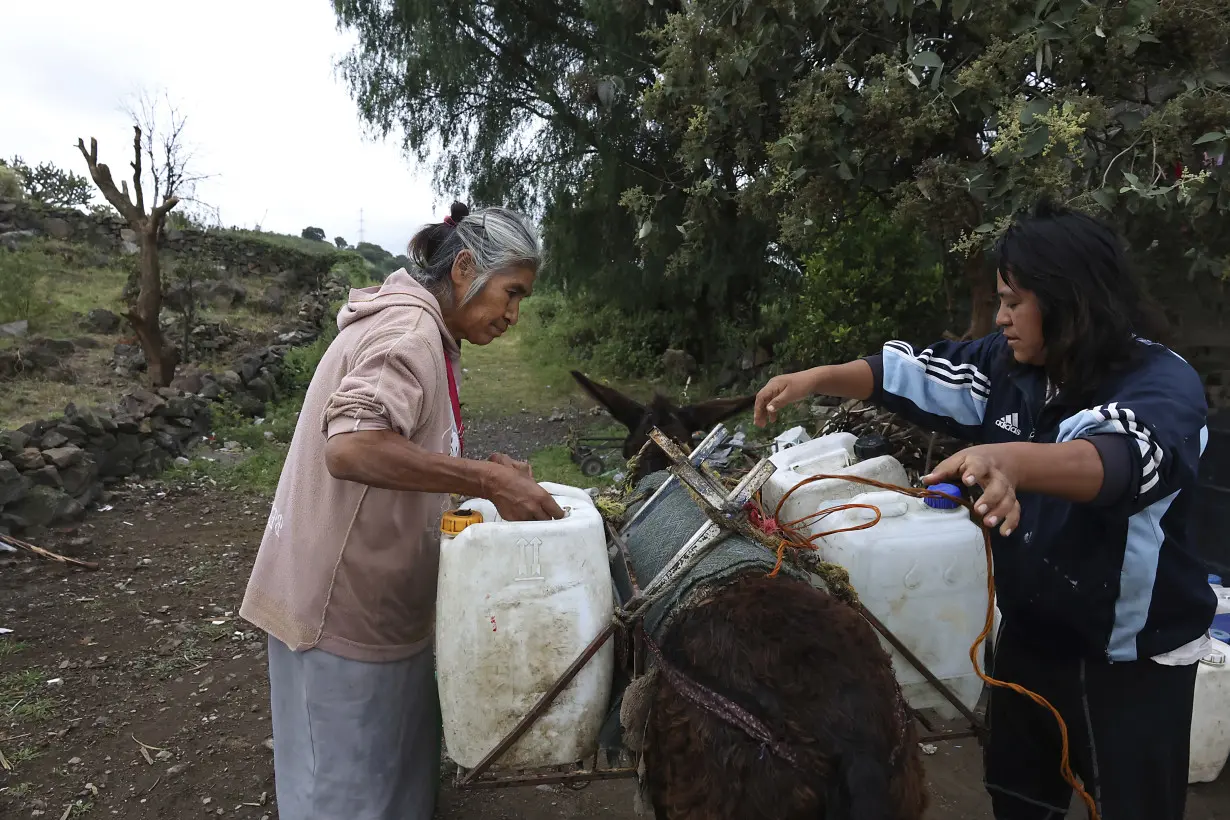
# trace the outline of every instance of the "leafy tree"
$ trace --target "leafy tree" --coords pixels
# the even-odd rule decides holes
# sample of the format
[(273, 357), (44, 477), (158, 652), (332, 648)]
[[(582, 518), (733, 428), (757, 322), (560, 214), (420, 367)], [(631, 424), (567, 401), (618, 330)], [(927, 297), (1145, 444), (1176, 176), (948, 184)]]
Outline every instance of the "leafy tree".
[(318, 227), (309, 226), (303, 229), (301, 233), (302, 238), (314, 241), (325, 241), (326, 237), (325, 231)]
[[(1230, 136), (1230, 48), (1230, 0), (1100, 3), (1083, 0), (883, 0), (771, 0), (761, 3), (695, 0), (654, 32), (661, 49), (661, 76), (644, 98), (644, 117), (681, 137), (689, 208), (733, 203), (753, 218), (774, 224), (787, 248), (804, 253), (859, 192), (870, 192), (889, 205), (897, 219), (917, 225), (948, 249), (947, 269), (969, 290), (971, 308), (970, 334), (992, 328), (994, 295), (982, 253), (1014, 213), (1044, 194), (1117, 219), (1142, 254), (1165, 254), (1153, 267), (1225, 274), (1230, 241), (1223, 226), (1230, 200), (1230, 178), (1222, 162)], [(732, 166), (738, 189), (721, 185), (721, 168)], [(652, 214), (652, 203), (641, 200), (637, 211)], [(725, 230), (721, 222), (702, 225), (709, 232)]]
[(494, 0), (442, 5), (419, 0), (333, 0), (340, 26), (357, 34), (357, 45), (342, 66), (365, 121), (386, 135), (396, 130), (419, 159), (434, 158), (437, 187), (541, 211), (551, 263), (543, 277), (574, 299), (612, 306), (631, 316), (658, 315), (679, 326), (658, 331), (710, 362), (733, 332), (758, 326), (763, 306), (806, 285), (833, 232), (862, 207), (861, 195), (876, 197), (896, 221), (942, 248), (945, 280), (968, 300), (970, 334), (990, 329), (995, 301), (983, 254), (1013, 213), (1045, 194), (1116, 219), (1151, 266), (1184, 288), (1226, 276), (1230, 236), (1223, 228), (1230, 197), (1223, 160), (1230, 137), (1230, 0), (1132, 0), (1111, 4), (1074, 0), (704, 0), (681, 2)]
[[(383, 135), (399, 132), (408, 151), (424, 162), (435, 160), (435, 183), (442, 190), (467, 190), (474, 202), (505, 204), (541, 213), (550, 263), (543, 275), (545, 282), (637, 316), (647, 310), (671, 318), (685, 331), (683, 344), (704, 361), (720, 352), (708, 325), (733, 316), (746, 326), (754, 320), (761, 293), (770, 292), (781, 267), (769, 252), (772, 235), (765, 223), (744, 218), (731, 198), (715, 204), (686, 198), (687, 168), (679, 164), (677, 137), (641, 117), (640, 100), (659, 78), (655, 44), (643, 33), (663, 23), (680, 2), (625, 0), (532, 0), (442, 4), (416, 0), (333, 0), (340, 25), (357, 35), (357, 45), (341, 66), (364, 119)], [(620, 204), (629, 189), (637, 203), (653, 203), (653, 215), (637, 215)], [(732, 164), (720, 168), (724, 187), (738, 187)], [(696, 230), (701, 221), (720, 221), (724, 230), (705, 233)]]
[(878, 201), (866, 199), (857, 211), (846, 215), (840, 227), (814, 240), (815, 251), (805, 258), (805, 272), (786, 313), (787, 336), (783, 353), (795, 362), (807, 365), (820, 361), (841, 361), (875, 352), (887, 338), (901, 338), (915, 342), (930, 342), (943, 332), (948, 310), (941, 249), (900, 223)]
[(392, 258), (392, 254), (381, 246), (369, 242), (361, 241), (355, 248), (356, 252), (371, 264), (378, 265)]
[(25, 193), (31, 199), (48, 205), (68, 208), (88, 205), (93, 197), (93, 190), (89, 179), (73, 172), (62, 169), (49, 162), (44, 162), (32, 167), (24, 162), (21, 157), (16, 156), (8, 164), (20, 180)]
[(15, 170), (8, 166), (4, 160), (0, 158), (0, 198), (11, 199), (25, 199), (25, 192), (21, 178)]
[(334, 243), (338, 249), (346, 249), (348, 246), (348, 244), (344, 237), (338, 236), (334, 238)]

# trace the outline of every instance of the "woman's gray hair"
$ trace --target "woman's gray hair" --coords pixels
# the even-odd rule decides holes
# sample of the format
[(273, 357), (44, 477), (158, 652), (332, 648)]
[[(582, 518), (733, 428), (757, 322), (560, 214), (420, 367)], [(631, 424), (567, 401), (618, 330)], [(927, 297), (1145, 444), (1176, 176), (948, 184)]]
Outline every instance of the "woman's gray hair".
[[(443, 222), (426, 226), (415, 235), (408, 247), (408, 255), (413, 264), (410, 274), (430, 291), (446, 307), (461, 307), (479, 294), (493, 275), (502, 270), (517, 267), (538, 271), (543, 260), (539, 237), (531, 221), (523, 215), (505, 208), (493, 207), (470, 213), (468, 207), (461, 203), (453, 203), (450, 216)], [(460, 304), (456, 304), (451, 274), (456, 257), (463, 251), (470, 251), (475, 267), (475, 280)]]

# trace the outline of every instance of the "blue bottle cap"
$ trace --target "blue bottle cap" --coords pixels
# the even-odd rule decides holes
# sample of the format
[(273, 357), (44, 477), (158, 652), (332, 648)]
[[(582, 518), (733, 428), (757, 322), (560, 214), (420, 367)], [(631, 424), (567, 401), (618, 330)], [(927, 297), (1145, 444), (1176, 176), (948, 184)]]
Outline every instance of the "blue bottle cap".
[[(939, 497), (931, 497), (929, 496), (924, 498), (924, 503), (930, 507), (936, 509), (954, 509), (959, 506), (957, 503), (947, 498)], [(927, 489), (945, 493), (958, 498), (962, 497), (961, 489), (956, 485), (948, 483), (934, 484)]]
[(1212, 574), (1208, 574), (1208, 583), (1211, 585), (1222, 585), (1222, 579), (1220, 575)]

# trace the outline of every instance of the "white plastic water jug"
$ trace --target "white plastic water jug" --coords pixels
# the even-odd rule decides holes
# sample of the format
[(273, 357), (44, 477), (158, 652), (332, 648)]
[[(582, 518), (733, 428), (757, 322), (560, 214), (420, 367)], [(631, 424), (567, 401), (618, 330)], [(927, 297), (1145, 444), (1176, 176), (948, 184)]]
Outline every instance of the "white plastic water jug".
[[(886, 455), (855, 462), (854, 455), (855, 436), (848, 433), (834, 433), (771, 455), (769, 460), (778, 468), (760, 490), (762, 508), (767, 516), (772, 516), (778, 505), (791, 489), (809, 477), (824, 474), (845, 474), (905, 487), (909, 481), (899, 460)], [(787, 523), (801, 519), (865, 491), (867, 486), (834, 479), (825, 479), (806, 484), (790, 494), (780, 512), (780, 521)], [(805, 527), (809, 535), (830, 529), (829, 518), (824, 518)]]
[(1212, 651), (1199, 662), (1195, 692), (1191, 734), (1188, 783), (1213, 782), (1219, 777), (1230, 755), (1230, 645), (1214, 638)]
[[(886, 490), (852, 496), (846, 503), (871, 505), (878, 508), (883, 518), (870, 528), (830, 535), (816, 541), (822, 560), (839, 564), (849, 572), (851, 584), (864, 604), (970, 710), (977, 704), (983, 685), (970, 664), (970, 648), (985, 626), (988, 590), (984, 540), (980, 528), (971, 520), (967, 509), (940, 498), (926, 501)], [(907, 702), (915, 709), (934, 708), (946, 721), (958, 718), (959, 712), (903, 657), (881, 638), (884, 648), (891, 653), (896, 676)], [(875, 512), (868, 509), (849, 509), (832, 514), (823, 521), (826, 530), (855, 526), (875, 519)]]
[[(566, 513), (564, 520), (514, 523), (502, 520), (491, 501), (476, 499), (467, 502), (460, 512), (445, 515), (439, 572), (435, 646), (445, 745), (450, 758), (462, 767), (473, 768), (512, 730), (611, 620), (614, 602), (603, 521), (589, 496), (581, 489), (542, 482)], [(608, 641), (521, 739), (496, 761), (496, 767), (525, 769), (576, 763), (594, 753), (609, 702), (614, 669), (614, 643)]]

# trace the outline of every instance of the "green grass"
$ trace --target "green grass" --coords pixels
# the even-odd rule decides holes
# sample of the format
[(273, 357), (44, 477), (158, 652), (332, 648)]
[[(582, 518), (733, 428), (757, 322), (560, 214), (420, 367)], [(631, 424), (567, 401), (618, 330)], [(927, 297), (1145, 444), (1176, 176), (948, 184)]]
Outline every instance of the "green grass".
[(345, 252), (340, 250), (330, 241), (316, 241), (297, 236), (266, 232), (238, 229), (219, 230), (218, 233), (250, 241), (255, 241), (316, 255), (340, 255)]
[(39, 671), (34, 668), (22, 671), (10, 672), (0, 677), (0, 716), (13, 717), (38, 721), (46, 720), (52, 716), (59, 703), (56, 699), (45, 694), (46, 686)]
[(163, 474), (163, 478), (168, 481), (209, 480), (223, 487), (270, 496), (275, 492), (288, 449), (285, 444), (266, 444), (233, 462), (211, 461), (198, 457), (185, 466), (174, 466)]
[(6, 659), (11, 657), (29, 647), (26, 643), (18, 641), (6, 639), (0, 639), (0, 659)]
[(595, 404), (581, 390), (568, 371), (576, 369), (595, 381), (607, 384), (641, 399), (647, 399), (651, 391), (649, 384), (643, 381), (608, 378), (609, 374), (595, 371), (573, 358), (570, 351), (548, 345), (530, 343), (529, 335), (542, 331), (536, 304), (533, 298), (525, 301), (521, 310), (521, 320), (502, 337), (487, 345), (479, 346), (463, 343), (462, 365), (467, 371), (461, 387), (461, 397), (467, 416), (509, 416), (524, 410), (540, 415), (569, 407), (588, 408)]
[(14, 753), (6, 755), (10, 763), (15, 766), (37, 759), (41, 754), (38, 750), (31, 746), (21, 746)]
[(121, 297), (128, 274), (122, 267), (109, 264), (106, 255), (93, 247), (52, 240), (40, 240), (21, 246), (17, 251), (0, 254), (0, 323), (27, 320), (30, 324), (30, 335), (65, 337), (81, 335), (78, 316), (99, 307), (118, 312), (123, 308)]
[[(605, 487), (612, 483), (609, 477), (598, 476), (590, 478), (582, 474), (578, 466), (571, 459), (569, 448), (564, 445), (553, 445), (538, 451), (530, 457), (530, 463), (533, 470), (535, 480), (540, 482), (544, 481), (582, 488)], [(613, 457), (604, 459), (608, 472), (613, 468), (622, 469), (625, 465), (619, 454), (615, 453)]]

